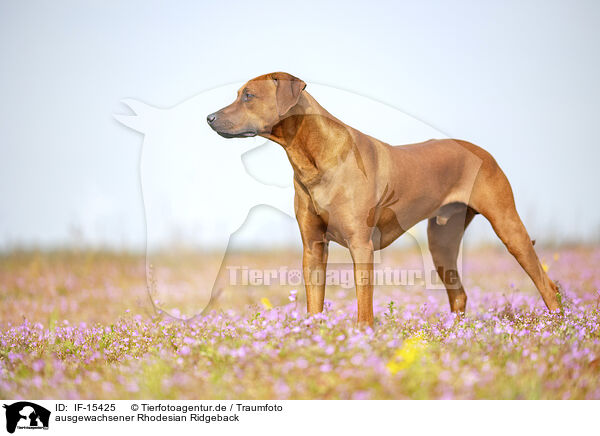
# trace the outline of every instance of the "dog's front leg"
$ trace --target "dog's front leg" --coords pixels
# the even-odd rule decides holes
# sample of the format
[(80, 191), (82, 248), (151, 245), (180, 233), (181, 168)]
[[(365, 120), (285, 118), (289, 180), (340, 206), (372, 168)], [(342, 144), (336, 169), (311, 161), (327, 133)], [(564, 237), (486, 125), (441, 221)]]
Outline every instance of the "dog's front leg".
[(303, 269), (307, 299), (307, 310), (309, 314), (315, 314), (323, 311), (325, 292), (327, 259), (328, 253), (328, 242), (323, 240), (317, 241), (305, 241), (303, 248)]
[(368, 241), (350, 241), (349, 246), (354, 265), (354, 271), (358, 310), (358, 322), (359, 326), (371, 326), (373, 323), (373, 262), (374, 254), (373, 243), (370, 238)]

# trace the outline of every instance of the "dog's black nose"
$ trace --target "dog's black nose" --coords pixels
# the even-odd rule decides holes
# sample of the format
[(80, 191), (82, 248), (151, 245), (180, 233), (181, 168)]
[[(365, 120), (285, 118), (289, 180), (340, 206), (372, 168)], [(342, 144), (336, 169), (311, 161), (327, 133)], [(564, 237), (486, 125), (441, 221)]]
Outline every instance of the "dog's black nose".
[(216, 116), (214, 112), (213, 114), (209, 114), (207, 117), (207, 121), (209, 124), (213, 123), (216, 118)]

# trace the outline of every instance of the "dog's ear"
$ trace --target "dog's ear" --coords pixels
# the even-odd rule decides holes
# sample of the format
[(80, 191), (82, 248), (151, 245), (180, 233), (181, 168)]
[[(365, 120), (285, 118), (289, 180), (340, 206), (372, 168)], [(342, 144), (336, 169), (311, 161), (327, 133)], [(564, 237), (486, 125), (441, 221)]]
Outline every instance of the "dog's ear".
[(300, 79), (287, 73), (278, 72), (271, 74), (271, 78), (275, 83), (277, 88), (276, 91), (276, 99), (279, 116), (282, 116), (289, 111), (292, 107), (296, 105), (299, 99), (301, 92), (306, 88), (306, 83)]

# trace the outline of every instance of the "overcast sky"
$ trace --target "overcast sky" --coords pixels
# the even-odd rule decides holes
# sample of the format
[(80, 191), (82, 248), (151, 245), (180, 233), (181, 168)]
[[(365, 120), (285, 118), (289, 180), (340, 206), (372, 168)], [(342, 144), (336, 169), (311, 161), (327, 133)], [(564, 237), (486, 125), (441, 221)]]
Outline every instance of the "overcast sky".
[[(145, 242), (144, 212), (139, 175), (139, 159), (144, 136), (118, 123), (111, 115), (128, 112), (119, 100), (133, 98), (161, 108), (174, 107), (207, 91), (272, 71), (288, 71), (310, 83), (336, 88), (385, 104), (444, 135), (469, 140), (491, 151), (507, 174), (516, 194), (517, 206), (533, 238), (540, 240), (597, 239), (600, 232), (600, 205), (598, 201), (600, 146), (597, 132), (600, 109), (600, 3), (592, 1), (406, 2), (233, 2), (159, 2), (145, 1), (2, 1), (0, 9), (0, 248), (18, 244), (51, 246), (68, 244), (81, 238), (94, 243), (137, 249)], [(479, 218), (472, 233), (492, 238), (493, 233), (483, 218)]]

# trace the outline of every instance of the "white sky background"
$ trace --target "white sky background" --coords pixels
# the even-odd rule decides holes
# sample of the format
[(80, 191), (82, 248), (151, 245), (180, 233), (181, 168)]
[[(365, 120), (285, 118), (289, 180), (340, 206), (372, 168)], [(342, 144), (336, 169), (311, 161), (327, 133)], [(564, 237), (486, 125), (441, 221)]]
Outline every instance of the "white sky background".
[[(449, 136), (469, 140), (491, 151), (507, 174), (515, 192), (518, 209), (532, 237), (542, 241), (597, 239), (600, 232), (600, 205), (598, 201), (600, 143), (596, 132), (600, 113), (600, 3), (596, 2), (402, 2), (218, 2), (76, 1), (38, 2), (3, 1), (0, 5), (0, 247), (19, 245), (64, 246), (79, 240), (122, 248), (141, 248), (145, 240), (144, 213), (139, 178), (139, 159), (143, 136), (115, 122), (111, 114), (129, 112), (119, 101), (130, 97), (164, 109), (175, 106), (203, 92), (272, 71), (287, 71), (310, 83), (328, 85), (389, 105)], [(494, 238), (490, 225), (480, 216), (469, 230), (472, 238)], [(368, 128), (374, 114), (365, 114), (364, 131), (393, 143), (402, 143)], [(298, 239), (290, 222), (271, 232)], [(260, 244), (265, 232), (250, 231), (245, 241)], [(214, 143), (233, 148), (236, 143), (214, 136)], [(233, 101), (234, 93), (217, 105), (215, 110)], [(215, 163), (215, 176), (224, 171)], [(342, 112), (331, 111), (345, 121)]]

